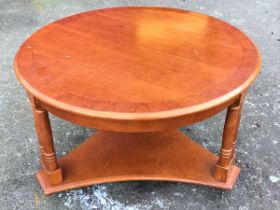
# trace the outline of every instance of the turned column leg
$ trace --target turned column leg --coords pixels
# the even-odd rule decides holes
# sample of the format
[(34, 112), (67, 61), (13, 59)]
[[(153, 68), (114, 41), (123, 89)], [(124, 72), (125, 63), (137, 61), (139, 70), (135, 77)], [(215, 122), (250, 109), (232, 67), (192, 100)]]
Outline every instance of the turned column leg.
[(55, 185), (60, 183), (63, 179), (62, 175), (62, 171), (58, 164), (55, 152), (51, 128), (48, 115), (48, 112), (39, 106), (35, 98), (34, 97), (29, 95), (29, 98), (31, 102), (32, 106), (33, 113), (35, 125), (37, 136), (39, 143), (40, 148), (41, 164), (43, 170), (49, 181), (51, 185)]
[(234, 161), (235, 157), (235, 153), (236, 141), (239, 127), (242, 107), (243, 101), (245, 94), (244, 92), (232, 105), (231, 104), (228, 108), (225, 122), (223, 134), (222, 145), (220, 151), (219, 159), (217, 163), (214, 176), (215, 176), (215, 178), (220, 180), (226, 182), (230, 168), (232, 165)]
[(240, 124), (241, 112), (242, 112), (243, 104), (244, 95), (242, 95), (240, 99), (241, 101), (240, 100), (240, 105), (238, 106), (240, 106), (237, 118), (237, 123), (234, 136), (233, 140), (232, 149), (231, 158), (234, 163), (235, 161), (235, 155), (236, 143), (238, 136), (238, 132)]

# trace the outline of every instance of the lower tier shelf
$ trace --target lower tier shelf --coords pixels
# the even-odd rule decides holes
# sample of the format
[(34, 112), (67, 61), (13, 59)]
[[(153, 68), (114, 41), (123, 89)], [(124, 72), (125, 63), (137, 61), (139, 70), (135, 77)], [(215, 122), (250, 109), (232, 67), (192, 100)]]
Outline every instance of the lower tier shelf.
[(39, 182), (42, 187), (45, 194), (47, 195), (71, 189), (102, 183), (135, 180), (152, 180), (173, 181), (198, 184), (225, 189), (232, 189), (235, 182), (240, 171), (238, 167), (233, 165), (230, 170), (227, 182), (223, 182), (218, 180), (213, 177), (215, 167), (218, 157), (202, 147), (178, 130), (174, 131), (145, 133), (122, 133), (98, 131), (78, 147), (61, 158), (59, 162), (63, 175), (63, 180), (59, 185), (51, 186), (44, 171), (40, 170), (36, 175)]

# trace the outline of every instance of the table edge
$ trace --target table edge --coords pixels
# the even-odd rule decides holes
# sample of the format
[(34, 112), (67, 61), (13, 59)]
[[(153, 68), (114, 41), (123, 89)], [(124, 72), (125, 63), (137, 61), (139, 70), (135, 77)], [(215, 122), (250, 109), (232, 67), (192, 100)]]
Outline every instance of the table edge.
[(234, 89), (226, 94), (222, 96), (207, 102), (193, 106), (155, 112), (136, 113), (122, 112), (98, 111), (80, 107), (74, 106), (58, 101), (43, 94), (36, 90), (23, 79), (22, 79), (18, 73), (18, 69), (16, 63), (16, 56), (15, 58), (14, 67), (16, 74), (17, 78), (26, 90), (39, 100), (57, 109), (61, 110), (75, 114), (84, 116), (88, 117), (105, 119), (116, 120), (152, 120), (166, 119), (176, 117), (192, 114), (210, 109), (227, 102), (241, 94), (244, 91), (253, 83), (257, 76), (260, 70), (261, 61), (260, 56), (258, 51), (259, 62), (256, 67), (255, 75), (253, 74), (240, 86)]

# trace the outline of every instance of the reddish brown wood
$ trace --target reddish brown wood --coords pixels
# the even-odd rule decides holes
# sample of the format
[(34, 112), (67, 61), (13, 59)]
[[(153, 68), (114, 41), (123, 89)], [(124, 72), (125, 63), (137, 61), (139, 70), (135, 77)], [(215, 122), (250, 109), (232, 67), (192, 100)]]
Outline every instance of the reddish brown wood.
[(99, 118), (93, 118), (88, 116), (80, 115), (55, 108), (45, 103), (40, 101), (40, 105), (50, 112), (59, 117), (68, 121), (79, 124), (79, 125), (86, 126), (99, 129), (120, 132), (149, 132), (169, 129), (173, 129), (204, 120), (218, 113), (234, 102), (236, 98), (209, 109), (199, 111), (186, 115), (181, 115), (168, 118), (158, 119), (150, 119), (136, 120), (116, 119), (118, 120)]
[(223, 134), (222, 146), (221, 147), (219, 160), (216, 167), (215, 174), (215, 178), (219, 179), (223, 181), (226, 181), (231, 168), (233, 166), (233, 162), (235, 157), (235, 152), (236, 140), (239, 126), (240, 122), (240, 118), (242, 109), (242, 105), (244, 96), (244, 94), (239, 97), (238, 97), (237, 101), (228, 107), (228, 109), (225, 122)]
[(227, 182), (217, 180), (213, 177), (213, 173), (218, 157), (200, 146), (182, 133), (176, 130), (165, 132), (131, 133), (123, 133), (99, 131), (83, 143), (76, 149), (60, 159), (59, 162), (64, 173), (64, 181), (59, 185), (55, 186), (51, 186), (46, 178), (42, 175), (42, 171), (37, 172), (37, 177), (46, 195), (62, 191), (94, 184), (130, 180), (152, 180), (175, 181), (198, 184), (226, 189), (231, 189), (240, 171), (238, 167), (233, 166)]
[(232, 153), (231, 157), (234, 163), (235, 159), (235, 154), (236, 144), (238, 136), (238, 132), (240, 124), (241, 115), (243, 106), (244, 99), (246, 95), (247, 91), (246, 89), (240, 96), (237, 100), (237, 106), (238, 104), (240, 108), (239, 109), (238, 117), (237, 121), (237, 125), (235, 131), (234, 137), (233, 138)]
[[(174, 9), (141, 7), (128, 7), (97, 10), (83, 13), (60, 20), (45, 27), (32, 35), (21, 47), (15, 59), (15, 70), (19, 79), (29, 92), (41, 101), (57, 109), (76, 115), (90, 117), (100, 129), (110, 130), (119, 125), (106, 125), (99, 120), (121, 121), (127, 124), (159, 119), (160, 124), (169, 122), (163, 120), (180, 116), (184, 116), (211, 109), (233, 99), (252, 83), (258, 73), (260, 61), (256, 47), (244, 34), (234, 27), (222, 21), (205, 15), (192, 12)], [(184, 117), (187, 122), (189, 117)], [(124, 127), (120, 130), (125, 131)]]
[(48, 116), (48, 113), (39, 106), (38, 105), (35, 98), (31, 96), (30, 98), (32, 106), (35, 126), (39, 143), (41, 159), (41, 164), (43, 169), (43, 173), (47, 178), (49, 181), (51, 185), (59, 184), (62, 180), (62, 172), (57, 162), (57, 160), (53, 143), (53, 140), (51, 128)]
[[(244, 34), (236, 28), (218, 19), (194, 12), (168, 8), (142, 7), (120, 7), (86, 12), (59, 20), (44, 27), (35, 33), (23, 43), (16, 55), (14, 65), (17, 77), (29, 94), (33, 105), (35, 124), (38, 135), (39, 143), (42, 147), (42, 170), (36, 175), (46, 194), (96, 183), (125, 180), (154, 179), (179, 181), (195, 183), (227, 189), (231, 188), (240, 170), (234, 164), (234, 153), (240, 117), (240, 107), (246, 91), (259, 72), (260, 60), (259, 53), (253, 42)], [(219, 162), (216, 156), (195, 145), (192, 150), (187, 149), (193, 143), (179, 144), (181, 138), (171, 130), (209, 118), (228, 107)], [(74, 150), (59, 161), (61, 168), (57, 163), (47, 111), (65, 120), (85, 126), (109, 131), (91, 138), (80, 147)], [(108, 151), (99, 144), (122, 148), (123, 137), (133, 145), (140, 146), (137, 138), (144, 139), (149, 135), (146, 147), (151, 144), (150, 152), (143, 153), (138, 161), (149, 159), (145, 163), (133, 166), (118, 157), (110, 158)], [(169, 154), (164, 166), (154, 173), (154, 159), (147, 158), (154, 154), (163, 159), (163, 154), (158, 148)], [(160, 137), (166, 129), (170, 131), (165, 141), (172, 141), (171, 148), (161, 148)], [(120, 163), (119, 168), (115, 165), (115, 169), (106, 166), (107, 162), (97, 162), (102, 157), (101, 152), (108, 155), (103, 159)], [(135, 171), (131, 173), (123, 166), (126, 164)], [(180, 155), (176, 156), (174, 148), (181, 151)], [(128, 154), (135, 155), (132, 149), (127, 149)], [(207, 170), (201, 170), (202, 165), (207, 166)], [(96, 157), (91, 150), (101, 155)], [(91, 148), (98, 142), (98, 148)], [(83, 163), (79, 162), (79, 158), (83, 158)], [(153, 144), (151, 139), (158, 143)], [(185, 172), (181, 173), (181, 167)], [(145, 171), (146, 175), (140, 174)]]

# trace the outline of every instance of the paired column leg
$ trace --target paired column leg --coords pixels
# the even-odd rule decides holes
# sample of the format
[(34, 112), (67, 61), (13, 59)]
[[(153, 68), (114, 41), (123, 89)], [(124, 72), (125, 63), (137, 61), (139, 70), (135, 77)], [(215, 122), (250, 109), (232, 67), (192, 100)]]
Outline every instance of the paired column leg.
[(220, 151), (219, 159), (216, 165), (216, 167), (214, 175), (215, 178), (225, 182), (227, 181), (228, 174), (231, 167), (235, 159), (235, 153), (236, 141), (239, 127), (242, 108), (243, 100), (244, 100), (245, 92), (238, 97), (238, 98), (233, 104), (228, 107), (224, 128), (223, 134), (222, 145)]
[(40, 107), (36, 100), (37, 99), (30, 95), (29, 94), (29, 98), (31, 102), (32, 106), (33, 113), (35, 125), (35, 127), (40, 148), (41, 164), (43, 170), (49, 181), (51, 185), (55, 185), (60, 183), (63, 179), (62, 175), (62, 171), (58, 164), (55, 152), (51, 128), (47, 111)]

